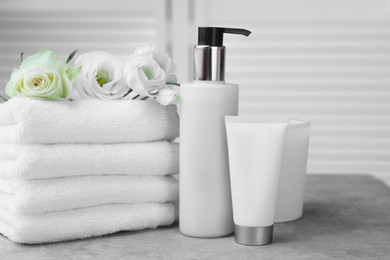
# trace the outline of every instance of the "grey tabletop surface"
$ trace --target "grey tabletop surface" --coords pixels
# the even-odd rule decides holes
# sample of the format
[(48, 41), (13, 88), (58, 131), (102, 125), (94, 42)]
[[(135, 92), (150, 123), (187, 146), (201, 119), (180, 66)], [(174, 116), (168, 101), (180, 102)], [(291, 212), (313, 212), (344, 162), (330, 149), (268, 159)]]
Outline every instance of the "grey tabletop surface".
[(0, 259), (140, 259), (390, 259), (390, 188), (380, 181), (368, 175), (311, 175), (307, 177), (304, 216), (297, 221), (275, 225), (274, 244), (258, 247), (237, 245), (234, 241), (232, 236), (214, 239), (200, 239), (187, 237), (180, 234), (177, 224), (166, 228), (133, 232), (122, 232), (112, 235), (88, 239), (57, 243), (38, 245), (22, 245), (15, 243), (0, 235)]

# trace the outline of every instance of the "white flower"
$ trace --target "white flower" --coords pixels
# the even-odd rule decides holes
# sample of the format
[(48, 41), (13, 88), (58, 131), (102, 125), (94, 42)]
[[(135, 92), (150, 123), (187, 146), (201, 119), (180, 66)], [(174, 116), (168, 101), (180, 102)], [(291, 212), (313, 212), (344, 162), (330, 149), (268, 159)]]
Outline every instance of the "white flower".
[(76, 88), (81, 98), (96, 98), (106, 100), (120, 99), (126, 96), (130, 92), (130, 88), (126, 84), (122, 76), (123, 62), (119, 59), (109, 53), (101, 51), (94, 51), (92, 52), (86, 53), (80, 56), (76, 59), (75, 64), (82, 66), (82, 71), (80, 76), (76, 82)]
[(134, 54), (128, 58), (124, 65), (123, 74), (127, 84), (131, 89), (139, 95), (144, 96), (153, 96), (161, 89), (165, 86), (166, 82), (166, 78), (164, 70), (160, 67), (158, 63), (149, 55), (139, 54)]
[(147, 43), (140, 45), (135, 49), (135, 54), (139, 54), (150, 55), (159, 65), (164, 71), (166, 76), (166, 81), (169, 82), (177, 82), (176, 71), (176, 67), (172, 59), (166, 51), (158, 47), (157, 45), (153, 44), (145, 44)]
[(157, 102), (164, 106), (166, 106), (172, 104), (178, 104), (178, 103), (180, 100), (180, 88), (177, 86), (171, 85), (167, 85), (166, 87), (160, 90), (159, 91), (156, 96), (155, 98)]

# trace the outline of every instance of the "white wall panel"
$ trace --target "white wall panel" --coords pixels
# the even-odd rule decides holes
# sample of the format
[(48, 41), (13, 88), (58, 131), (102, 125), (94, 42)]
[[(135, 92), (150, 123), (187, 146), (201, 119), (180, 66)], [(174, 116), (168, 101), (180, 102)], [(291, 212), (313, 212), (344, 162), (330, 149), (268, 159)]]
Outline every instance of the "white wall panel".
[(247, 38), (227, 35), (224, 42), (227, 47), (227, 81), (240, 84), (240, 113), (281, 116), (285, 115), (312, 120), (312, 137), (310, 145), (308, 171), (314, 173), (372, 173), (390, 176), (390, 1), (353, 0), (297, 0), (255, 1), (243, 0), (237, 1), (203, 0), (196, 2), (196, 25), (201, 26), (220, 26), (243, 27), (254, 32)]

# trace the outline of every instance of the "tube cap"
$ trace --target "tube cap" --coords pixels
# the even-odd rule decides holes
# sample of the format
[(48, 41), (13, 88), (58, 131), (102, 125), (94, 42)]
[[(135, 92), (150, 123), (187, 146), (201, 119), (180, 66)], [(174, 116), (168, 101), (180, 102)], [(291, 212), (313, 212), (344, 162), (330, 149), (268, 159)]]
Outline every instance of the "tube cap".
[(235, 225), (234, 231), (235, 235), (235, 242), (239, 244), (246, 245), (257, 246), (270, 244), (272, 243), (273, 233), (273, 225), (265, 227), (250, 227)]

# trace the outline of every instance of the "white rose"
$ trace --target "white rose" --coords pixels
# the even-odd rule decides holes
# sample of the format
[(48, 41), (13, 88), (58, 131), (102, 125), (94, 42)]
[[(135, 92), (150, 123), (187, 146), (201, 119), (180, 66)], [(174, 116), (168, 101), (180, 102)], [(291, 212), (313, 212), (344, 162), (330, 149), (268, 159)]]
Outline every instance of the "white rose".
[(157, 45), (153, 44), (145, 44), (147, 43), (140, 45), (135, 49), (135, 54), (139, 54), (150, 55), (159, 65), (164, 71), (166, 76), (166, 81), (169, 82), (177, 82), (176, 71), (176, 67), (172, 59), (166, 51), (158, 47)]
[(134, 92), (141, 96), (153, 96), (161, 89), (165, 86), (166, 82), (166, 78), (164, 70), (160, 67), (158, 63), (149, 55), (138, 54), (134, 54), (128, 58), (124, 65), (123, 74), (127, 84)]
[(73, 89), (73, 82), (80, 72), (80, 67), (76, 68), (72, 68), (63, 60), (58, 58), (53, 51), (42, 49), (39, 52), (23, 60), (19, 69), (15, 69), (12, 73), (10, 81), (6, 84), (6, 93), (11, 97), (23, 97), (50, 100), (55, 100), (68, 99), (70, 96)]
[(124, 80), (122, 75), (123, 63), (121, 60), (109, 53), (101, 51), (94, 51), (92, 52), (86, 53), (80, 56), (76, 59), (75, 64), (82, 66), (82, 71), (80, 76), (76, 82), (76, 89), (81, 98), (96, 98), (105, 100), (122, 99), (131, 91)]
[(177, 86), (171, 85), (167, 85), (166, 87), (160, 90), (159, 91), (156, 96), (155, 98), (157, 102), (164, 106), (166, 106), (172, 104), (178, 104), (178, 103), (180, 100), (180, 88)]

